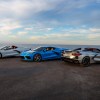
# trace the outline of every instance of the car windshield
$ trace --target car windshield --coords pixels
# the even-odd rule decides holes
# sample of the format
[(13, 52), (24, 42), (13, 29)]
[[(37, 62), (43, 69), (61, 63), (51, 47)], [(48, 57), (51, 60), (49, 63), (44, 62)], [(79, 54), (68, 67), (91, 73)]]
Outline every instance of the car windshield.
[(15, 49), (19, 47), (13, 45), (11, 46), (4, 46), (0, 48), (0, 50), (4, 50)]
[(4, 46), (0, 48), (0, 50), (3, 50), (11, 46)]
[(41, 47), (34, 49), (34, 51), (42, 51), (46, 48), (44, 47)]

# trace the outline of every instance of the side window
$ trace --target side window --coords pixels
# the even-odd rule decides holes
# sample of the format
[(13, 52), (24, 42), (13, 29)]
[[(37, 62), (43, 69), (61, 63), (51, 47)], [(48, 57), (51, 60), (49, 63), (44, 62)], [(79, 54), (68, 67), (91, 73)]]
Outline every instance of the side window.
[(96, 49), (94, 49), (93, 52), (100, 53), (100, 50)]
[(51, 50), (55, 50), (55, 48), (53, 47), (51, 47)]
[(6, 50), (11, 50), (12, 48), (11, 47), (7, 47), (7, 48), (4, 49)]
[(51, 50), (49, 46), (48, 48), (47, 46), (46, 51), (50, 51)]
[(56, 49), (53, 47), (48, 47), (47, 46), (46, 51), (51, 51)]

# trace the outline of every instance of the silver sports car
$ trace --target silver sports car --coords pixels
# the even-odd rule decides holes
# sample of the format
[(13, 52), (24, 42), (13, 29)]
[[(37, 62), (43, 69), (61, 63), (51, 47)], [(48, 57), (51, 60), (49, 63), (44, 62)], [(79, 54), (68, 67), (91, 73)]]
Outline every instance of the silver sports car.
[(68, 61), (69, 62), (78, 63), (85, 67), (89, 66), (92, 62), (93, 63), (100, 62), (100, 49), (94, 48), (84, 48), (83, 50), (80, 48), (74, 50), (70, 51), (72, 50), (67, 51), (63, 51), (62, 54), (62, 60), (66, 62)]
[(30, 50), (30, 48), (18, 47), (13, 45), (11, 46), (5, 46), (0, 48), (0, 58), (4, 57), (13, 56), (19, 56), (22, 51)]

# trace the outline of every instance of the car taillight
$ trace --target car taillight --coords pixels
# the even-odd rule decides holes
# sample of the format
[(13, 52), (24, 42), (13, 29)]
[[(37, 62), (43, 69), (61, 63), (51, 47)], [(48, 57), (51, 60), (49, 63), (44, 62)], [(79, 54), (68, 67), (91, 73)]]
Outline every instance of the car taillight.
[(73, 56), (80, 56), (82, 54), (80, 53), (72, 53)]

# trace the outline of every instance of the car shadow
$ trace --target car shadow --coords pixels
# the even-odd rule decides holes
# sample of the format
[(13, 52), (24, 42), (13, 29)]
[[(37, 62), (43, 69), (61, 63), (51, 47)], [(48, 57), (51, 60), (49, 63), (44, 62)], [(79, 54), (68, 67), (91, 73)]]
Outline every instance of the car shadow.
[[(43, 60), (39, 62), (36, 63), (46, 62), (59, 61), (63, 61), (60, 59), (51, 59), (53, 60), (49, 59), (47, 60)], [(21, 61), (26, 62), (36, 62), (34, 61), (30, 61), (21, 59)], [(20, 57), (19, 56), (19, 58), (20, 58)]]
[(9, 56), (11, 57), (6, 57), (0, 58), (1, 59), (7, 59), (10, 58), (8, 59), (17, 58), (21, 58), (18, 56)]

